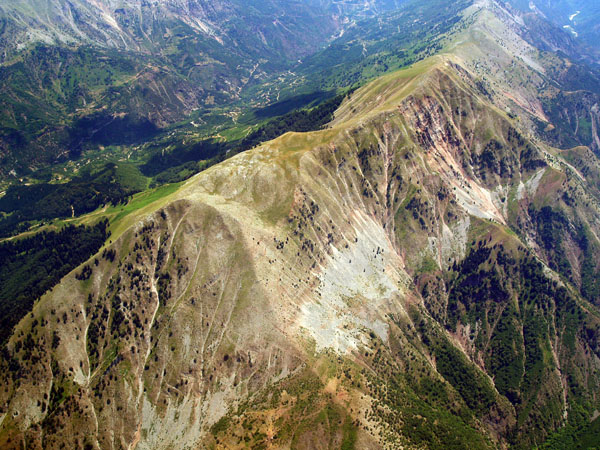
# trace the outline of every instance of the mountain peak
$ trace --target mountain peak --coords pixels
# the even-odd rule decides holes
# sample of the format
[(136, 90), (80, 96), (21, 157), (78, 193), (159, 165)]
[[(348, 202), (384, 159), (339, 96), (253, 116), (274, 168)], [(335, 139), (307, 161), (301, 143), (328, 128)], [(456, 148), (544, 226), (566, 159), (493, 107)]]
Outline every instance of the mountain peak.
[[(379, 402), (392, 402), (375, 387), (387, 376), (376, 355), (395, 354), (406, 371), (413, 359), (440, 381), (450, 396), (455, 394), (445, 369), (421, 355), (424, 339), (442, 339), (443, 327), (431, 321), (431, 335), (418, 328), (426, 313), (414, 283), (423, 275), (447, 269), (473, 252), (470, 241), (482, 232), (503, 241), (503, 248), (519, 247), (518, 240), (504, 231), (512, 218), (502, 197), (509, 188), (525, 182), (523, 198), (536, 197), (547, 164), (542, 153), (522, 138), (505, 115), (494, 108), (466, 70), (444, 55), (418, 64), (407, 70), (386, 76), (356, 91), (342, 106), (328, 130), (288, 134), (198, 174), (175, 193), (130, 219), (130, 224), (96, 259), (88, 279), (79, 282), (75, 271), (37, 305), (32, 318), (21, 322), (8, 347), (12, 358), (19, 358), (23, 371), (18, 385), (8, 377), (7, 416), (21, 424), (39, 422), (49, 407), (58, 434), (46, 434), (47, 442), (75, 442), (79, 431), (63, 431), (71, 409), (83, 411), (78, 429), (101, 447), (109, 444), (117, 420), (122, 442), (153, 447), (174, 445), (173, 427), (178, 428), (177, 445), (194, 445), (216, 439), (234, 442), (238, 435), (228, 424), (266, 413), (260, 401), (261, 386), (282, 386), (281, 400), (295, 392), (288, 385), (309, 376), (305, 368), (341, 358), (357, 381), (317, 373), (315, 396), (329, 391), (346, 397), (352, 406), (341, 416), (366, 427), (359, 433), (364, 442), (387, 442), (379, 433), (394, 424), (383, 414), (373, 423), (366, 412), (372, 408), (358, 400), (366, 395)], [(480, 413), (490, 437), (504, 432), (516, 418), (513, 407), (490, 386), (481, 371), (488, 368), (465, 362), (460, 362), (485, 389), (494, 410), (508, 418), (504, 424), (489, 422), (489, 412)], [(36, 336), (38, 349), (30, 360), (21, 356), (20, 332)], [(42, 393), (55, 390), (60, 385), (70, 400), (47, 402)], [(284, 422), (303, 419), (305, 412), (282, 413)], [(43, 406), (27, 409), (34, 395)], [(56, 349), (48, 350), (53, 334), (58, 336)], [(233, 413), (239, 404), (246, 404), (246, 412)], [(48, 322), (49, 327), (38, 329), (33, 323)], [(273, 432), (287, 440), (283, 427)], [(95, 431), (94, 415), (102, 426)], [(54, 367), (51, 373), (41, 368), (46, 365)]]

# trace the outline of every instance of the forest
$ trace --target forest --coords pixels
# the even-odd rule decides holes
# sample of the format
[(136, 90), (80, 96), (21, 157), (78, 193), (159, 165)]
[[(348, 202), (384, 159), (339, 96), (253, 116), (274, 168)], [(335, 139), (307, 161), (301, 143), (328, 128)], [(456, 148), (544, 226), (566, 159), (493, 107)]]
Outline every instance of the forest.
[(27, 238), (0, 243), (0, 345), (11, 335), (14, 326), (32, 309), (35, 300), (58, 283), (65, 275), (88, 259), (102, 247), (109, 235), (107, 219), (92, 226), (67, 226), (59, 231), (44, 231)]
[(105, 204), (117, 204), (126, 202), (131, 195), (140, 191), (146, 187), (146, 182), (136, 169), (131, 167), (121, 167), (112, 163), (108, 163), (100, 170), (92, 174), (84, 174), (66, 183), (60, 184), (43, 183), (29, 186), (15, 185), (10, 187), (4, 196), (0, 198), (0, 237), (7, 237), (27, 230), (35, 221), (40, 221), (77, 216), (90, 212)]
[(350, 96), (353, 90), (329, 99), (311, 109), (298, 109), (277, 117), (272, 118), (260, 125), (241, 140), (223, 143), (212, 140), (206, 140), (187, 146), (177, 145), (173, 151), (156, 153), (147, 163), (140, 167), (143, 174), (147, 176), (154, 176), (152, 186), (183, 181), (196, 173), (239, 153), (250, 149), (262, 143), (276, 138), (288, 132), (306, 132), (319, 130), (332, 120), (335, 111), (346, 97)]

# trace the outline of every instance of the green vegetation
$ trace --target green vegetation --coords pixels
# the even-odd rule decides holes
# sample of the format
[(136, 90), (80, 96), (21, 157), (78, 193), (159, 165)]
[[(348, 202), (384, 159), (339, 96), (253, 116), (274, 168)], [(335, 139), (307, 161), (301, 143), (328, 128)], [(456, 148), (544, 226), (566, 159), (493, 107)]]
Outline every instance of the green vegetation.
[(109, 207), (101, 215), (110, 219), (110, 232), (117, 236), (130, 224), (125, 219), (131, 214), (142, 211), (147, 207), (169, 196), (178, 190), (181, 184), (173, 183), (175, 184), (168, 184), (142, 192), (133, 196), (127, 204), (117, 205), (113, 205)]
[(578, 243), (583, 253), (583, 260), (581, 264), (581, 292), (583, 296), (591, 302), (596, 302), (599, 297), (600, 299), (600, 279), (597, 267), (597, 260), (596, 258), (597, 250), (593, 244), (594, 240), (586, 226), (581, 226), (577, 231)]
[(5, 196), (0, 198), (0, 236), (7, 236), (27, 229), (32, 222), (78, 216), (92, 211), (103, 205), (125, 203), (131, 195), (142, 190), (147, 187), (147, 181), (134, 166), (123, 164), (118, 165), (110, 163), (98, 172), (84, 174), (64, 184), (40, 184), (28, 186), (13, 186), (9, 188)]
[(581, 250), (580, 263), (580, 273), (581, 277), (580, 292), (588, 301), (595, 302), (600, 296), (600, 282), (598, 278), (598, 268), (596, 256), (598, 252), (598, 245), (591, 235), (586, 225), (572, 226), (565, 212), (559, 209), (554, 209), (549, 206), (544, 206), (539, 211), (530, 206), (529, 213), (537, 227), (538, 244), (546, 251), (549, 267), (560, 274), (571, 283), (576, 284), (571, 263), (566, 256), (565, 241), (570, 238)]
[(478, 416), (482, 416), (488, 412), (497, 399), (493, 386), (481, 371), (443, 335), (437, 332), (433, 326), (425, 320), (421, 318), (418, 328), (424, 342), (429, 348), (435, 358), (437, 371), (445, 378), (447, 382), (455, 388), (471, 411)]
[(302, 85), (288, 88), (282, 85), (282, 95), (289, 95), (320, 90), (328, 90), (360, 85), (385, 73), (405, 67), (436, 53), (443, 48), (445, 35), (460, 21), (460, 12), (470, 4), (468, 0), (449, 2), (438, 0), (420, 2), (412, 0), (406, 3), (398, 10), (359, 22), (331, 44), (324, 50), (306, 58), (296, 71), (306, 79)]
[(9, 337), (13, 327), (31, 310), (34, 301), (59, 282), (61, 278), (78, 266), (99, 250), (108, 237), (108, 221), (103, 221), (93, 226), (68, 226), (57, 232), (42, 232), (27, 238), (0, 243), (0, 344)]
[[(591, 121), (590, 112), (600, 97), (600, 74), (589, 78), (583, 74), (591, 74), (587, 67), (574, 64), (572, 69), (566, 70), (565, 74), (560, 75), (561, 80), (565, 80), (564, 91), (560, 91), (555, 95), (544, 99), (544, 111), (553, 127), (547, 128), (548, 123), (540, 121), (537, 124), (537, 131), (547, 141), (560, 148), (570, 148), (580, 145), (590, 146), (598, 154), (599, 150), (593, 134), (594, 126)], [(568, 92), (571, 88), (574, 92)]]
[(350, 420), (346, 419), (342, 428), (343, 434), (343, 438), (341, 446), (341, 450), (352, 450), (355, 448), (357, 437), (357, 429), (354, 425)]
[(249, 149), (259, 144), (276, 138), (288, 132), (306, 132), (319, 130), (334, 119), (334, 113), (345, 98), (351, 94), (353, 90), (325, 101), (312, 109), (303, 109), (290, 112), (280, 117), (275, 118), (260, 126), (241, 141), (239, 145), (233, 150), (237, 152)]
[(566, 256), (563, 244), (563, 239), (568, 232), (568, 219), (562, 211), (553, 209), (549, 206), (544, 206), (540, 211), (530, 208), (529, 213), (537, 227), (539, 239), (539, 244), (544, 247), (548, 255), (549, 264), (550, 268), (562, 274), (568, 279), (572, 277), (570, 264)]
[(600, 448), (600, 419), (598, 417), (593, 421), (583, 421), (578, 426), (568, 425), (550, 436), (543, 445), (539, 446), (539, 450), (561, 450), (565, 449), (582, 450), (596, 450)]
[(433, 353), (436, 358), (436, 365), (437, 369), (446, 379), (461, 395), (470, 409), (479, 414), (487, 412), (495, 400), (493, 388), (487, 379), (459, 350), (444, 339), (440, 339), (438, 342), (433, 344)]
[(516, 337), (520, 331), (518, 316), (517, 312), (513, 303), (509, 303), (503, 311), (497, 323), (493, 334), (489, 341), (491, 350), (488, 355), (485, 362), (486, 366), (494, 376), (494, 384), (499, 393), (505, 396), (511, 403), (515, 404), (519, 402), (520, 394), (521, 381), (524, 368), (525, 356), (522, 346)]
[[(327, 448), (339, 448), (343, 450), (352, 450), (356, 448), (358, 427), (344, 408), (332, 399), (331, 394), (324, 391), (325, 386), (317, 374), (307, 368), (267, 388), (260, 390), (255, 397), (240, 404), (235, 414), (226, 415), (210, 428), (215, 439), (238, 443), (250, 448), (265, 448), (269, 445), (289, 446), (290, 448), (311, 447), (325, 444)], [(272, 412), (276, 412), (272, 430), (276, 432), (268, 439), (266, 433), (268, 428), (264, 417), (273, 417)], [(334, 376), (336, 372), (335, 366), (329, 366), (332, 370)]]
[[(291, 131), (308, 131), (326, 128), (346, 94), (328, 98), (339, 85), (352, 85), (440, 50), (444, 44), (443, 34), (458, 24), (457, 10), (467, 3), (434, 1), (356, 24), (336, 43), (298, 66), (298, 78), (309, 67), (315, 74), (284, 90), (284, 100), (250, 112), (241, 108), (231, 115), (232, 128), (207, 134), (177, 125), (161, 136), (145, 118), (87, 112), (64, 124), (68, 139), (87, 145), (123, 144), (129, 153), (144, 136), (156, 137), (125, 162), (82, 171), (60, 186), (52, 175), (39, 185), (11, 187), (0, 201), (1, 221), (8, 231), (35, 222), (91, 224), (102, 217), (110, 222), (41, 233), (0, 245), (2, 315), (16, 323), (42, 293), (76, 265), (74, 276), (89, 327), (76, 352), (60, 342), (76, 322), (67, 305), (58, 315), (40, 304), (0, 359), (16, 382), (0, 393), (0, 413), (12, 413), (21, 393), (37, 395), (40, 378), (25, 379), (26, 370), (46, 371), (36, 349), (56, 358), (67, 349), (74, 357), (74, 369), (60, 378), (52, 361), (53, 384), (43, 405), (58, 413), (71, 397), (99, 446), (134, 430), (126, 420), (121, 431), (100, 425), (134, 411), (140, 399), (176, 421), (185, 420), (185, 399), (210, 402), (211, 394), (226, 388), (226, 415), (204, 435), (206, 447), (324, 447), (350, 450), (373, 437), (388, 447), (443, 449), (529, 448), (546, 440), (546, 448), (589, 448), (598, 434), (599, 421), (589, 422), (597, 405), (598, 378), (592, 362), (599, 355), (600, 331), (596, 310), (568, 284), (581, 273), (581, 292), (589, 300), (598, 299), (597, 242), (593, 232), (572, 218), (570, 209), (538, 200), (548, 189), (548, 177), (527, 184), (521, 201), (516, 194), (533, 170), (545, 164), (542, 153), (486, 102), (487, 91), (474, 94), (467, 71), (454, 67), (450, 57), (436, 58), (373, 84), (344, 104), (333, 129), (302, 136), (290, 134), (277, 140), (279, 149), (248, 156), (254, 167), (271, 152), (280, 174), (299, 169), (298, 184), (280, 195), (270, 178), (226, 179), (243, 193), (223, 204), (192, 195), (177, 204), (179, 182), (230, 156)], [(302, 325), (309, 311), (285, 302), (291, 288), (315, 294), (304, 299), (326, 309), (332, 307), (319, 296), (335, 291), (345, 272), (334, 247), (354, 265), (384, 257), (384, 272), (364, 269), (358, 286), (376, 289), (379, 276), (398, 288), (375, 312), (369, 295), (346, 298), (342, 333), (351, 333), (361, 341), (351, 353), (317, 350), (316, 342), (306, 342), (304, 331), (280, 334), (281, 323), (268, 323), (271, 316)], [(452, 195), (454, 181), (466, 186), (459, 165), (472, 183), (482, 181), (493, 195), (474, 189), (470, 194), (493, 200), (513, 189), (515, 222), (523, 240), (494, 220), (466, 219), (464, 198)], [(193, 71), (200, 61), (193, 59), (200, 46), (215, 45), (188, 39), (185, 25), (175, 24), (164, 37), (172, 64)], [(32, 436), (61, 435), (60, 423), (77, 424), (55, 414), (27, 432)], [(365, 250), (381, 238), (365, 221), (383, 227), (395, 250), (390, 260), (379, 247)], [(90, 371), (89, 385), (76, 397), (65, 387), (77, 385), (73, 376)], [(53, 315), (46, 347), (35, 328), (47, 326), (48, 314)], [(141, 430), (142, 439), (162, 438), (159, 428)], [(525, 233), (538, 240), (534, 253), (525, 248)], [(541, 260), (560, 273), (564, 284), (551, 278)], [(2, 138), (18, 142), (22, 136), (5, 127)], [(117, 241), (89, 261), (111, 234)], [(405, 264), (390, 275), (388, 271), (400, 255)], [(91, 401), (96, 418), (85, 419)], [(210, 78), (225, 86), (215, 68)], [(432, 128), (444, 144), (434, 146)], [(584, 131), (592, 125), (578, 118), (578, 125)], [(244, 274), (236, 280), (241, 255)], [(117, 105), (121, 90), (109, 93)], [(222, 194), (218, 180), (209, 188)]]
[[(401, 436), (406, 443), (422, 448), (435, 449), (458, 449), (468, 447), (476, 449), (492, 448), (485, 438), (470, 425), (471, 414), (468, 409), (462, 409), (448, 399), (453, 394), (447, 385), (433, 380), (427, 388), (427, 382), (414, 385), (409, 374), (396, 373), (395, 375), (385, 379), (378, 379), (370, 376), (371, 395), (377, 399), (375, 413), (380, 421), (390, 424), (391, 432), (389, 437), (392, 441)], [(421, 373), (422, 380), (433, 377), (433, 373)], [(386, 409), (378, 407), (380, 403)]]
[[(238, 153), (249, 149), (261, 143), (275, 138), (289, 131), (312, 131), (320, 129), (333, 119), (333, 113), (348, 94), (341, 94), (310, 109), (301, 109), (267, 120), (241, 140), (226, 142), (221, 142), (209, 139), (187, 144), (179, 144), (157, 151), (142, 164), (131, 162), (106, 163), (97, 169), (87, 166), (66, 183), (42, 183), (27, 185), (12, 185), (0, 199), (0, 237), (13, 235), (26, 231), (36, 224), (54, 219), (78, 216), (91, 212), (104, 205), (126, 204), (132, 195), (150, 187), (181, 182), (195, 174)], [(125, 208), (129, 211), (140, 206), (136, 204)], [(45, 171), (38, 176), (49, 178)]]
[[(471, 339), (484, 357), (486, 369), (493, 379), (496, 389), (513, 404), (517, 412), (517, 424), (511, 439), (515, 445), (526, 446), (545, 437), (544, 431), (558, 428), (562, 423), (562, 398), (548, 391), (549, 378), (554, 377), (555, 361), (551, 351), (556, 341), (571, 354), (575, 354), (578, 336), (587, 336), (586, 341), (594, 349), (595, 330), (584, 319), (585, 315), (572, 294), (545, 275), (541, 264), (536, 258), (526, 255), (516, 257), (500, 245), (488, 246), (486, 241), (479, 241), (471, 250), (463, 262), (454, 266), (450, 278), (448, 304), (448, 328), (455, 331), (459, 323), (471, 329)], [(562, 361), (562, 373), (567, 374), (570, 404), (573, 409), (589, 403), (575, 359)], [(556, 239), (561, 216), (549, 209), (535, 216), (541, 221), (540, 227), (547, 239)], [(569, 414), (571, 423), (579, 423), (578, 414)], [(521, 430), (529, 426), (533, 426), (526, 435)], [(582, 406), (587, 411), (589, 416), (589, 406)]]
[(437, 262), (432, 258), (430, 256), (426, 256), (422, 261), (420, 266), (418, 270), (417, 271), (418, 274), (424, 274), (431, 273), (435, 272), (439, 270), (439, 266)]
[[(265, 120), (288, 114), (295, 109), (306, 109), (322, 103), (345, 87), (357, 86), (379, 75), (411, 64), (441, 49), (444, 35), (459, 21), (458, 12), (467, 4), (467, 0), (448, 4), (438, 0), (426, 3), (411, 1), (399, 11), (378, 14), (377, 18), (360, 21), (326, 49), (307, 58), (294, 70), (293, 81), (283, 71), (291, 63), (281, 57), (289, 50), (287, 44), (278, 49), (271, 44), (283, 38), (279, 29), (268, 43), (258, 43), (256, 33), (247, 34), (243, 45), (236, 49), (221, 45), (212, 39), (199, 38), (194, 30), (184, 23), (174, 22), (153, 37), (153, 45), (165, 49), (161, 55), (92, 47), (62, 48), (40, 44), (26, 49), (0, 69), (0, 81), (7, 89), (0, 103), (0, 146), (9, 149), (0, 159), (0, 182), (16, 181), (9, 173), (15, 168), (17, 177), (38, 180), (35, 169), (53, 167), (74, 159), (78, 165), (85, 164), (79, 156), (102, 159), (110, 147), (120, 147), (113, 159), (136, 157), (143, 173), (155, 177), (155, 184), (180, 181), (223, 157), (222, 153), (236, 148), (240, 151), (279, 134), (275, 132), (315, 130), (318, 117), (303, 117), (307, 111), (280, 119), (244, 136), (248, 129)], [(239, 81), (254, 66), (243, 57), (264, 58), (265, 53), (271, 55), (260, 69), (273, 71), (272, 77), (251, 79), (241, 90), (241, 99), (235, 99)], [(259, 10), (243, 11), (252, 18), (251, 23), (263, 21)], [(289, 31), (317, 19), (313, 16), (303, 16)], [(302, 42), (313, 40), (302, 31), (294, 36)], [(249, 24), (236, 22), (236, 26), (246, 29)], [(207, 100), (204, 105), (198, 95), (199, 90)], [(312, 125), (301, 124), (308, 118)], [(223, 136), (228, 144), (221, 146)], [(317, 48), (314, 42), (306, 47)], [(290, 119), (297, 125), (290, 128)]]
[[(135, 89), (129, 90), (127, 85), (143, 68), (144, 64), (135, 55), (120, 51), (82, 46), (75, 49), (36, 45), (23, 51), (12, 63), (0, 66), (0, 82), (5, 92), (0, 101), (0, 142), (8, 144), (10, 151), (0, 159), (0, 172), (4, 175), (14, 168), (20, 175), (30, 173), (29, 166), (33, 164), (51, 164), (64, 157), (64, 149), (68, 150), (71, 158), (78, 156), (82, 150), (101, 145), (138, 142), (153, 136), (158, 129), (142, 114), (152, 101), (148, 94)], [(89, 115), (81, 115), (80, 111), (95, 102), (110, 106), (111, 115), (99, 107), (96, 111), (87, 109)], [(164, 85), (169, 85), (169, 81), (163, 80)]]
[(203, 140), (199, 142), (187, 145), (180, 144), (168, 149), (167, 151), (163, 150), (154, 154), (146, 163), (140, 166), (140, 170), (145, 176), (154, 176), (156, 181), (170, 180), (167, 174), (171, 173), (175, 170), (182, 170), (185, 166), (197, 172), (201, 166), (202, 162), (214, 158), (227, 150), (227, 145), (211, 140)]
[(334, 113), (341, 103), (352, 92), (350, 91), (325, 101), (310, 109), (301, 109), (289, 112), (282, 116), (269, 119), (260, 125), (241, 140), (228, 142), (219, 142), (212, 140), (205, 140), (189, 145), (177, 145), (167, 151), (161, 151), (152, 156), (149, 161), (140, 167), (145, 175), (154, 177), (153, 184), (174, 183), (182, 181), (194, 174), (239, 153), (250, 149), (262, 143), (276, 138), (290, 131), (299, 132), (306, 132), (319, 130), (332, 120)]

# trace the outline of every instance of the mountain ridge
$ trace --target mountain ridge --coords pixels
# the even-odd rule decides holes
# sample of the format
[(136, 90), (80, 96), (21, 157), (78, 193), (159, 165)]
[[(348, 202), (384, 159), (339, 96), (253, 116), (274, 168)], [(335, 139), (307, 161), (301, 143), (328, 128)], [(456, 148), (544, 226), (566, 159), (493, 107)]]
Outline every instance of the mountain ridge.
[[(366, 365), (378, 375), (373, 379), (349, 369), (370, 388), (366, 391), (336, 377), (323, 379), (324, 391), (352, 398), (351, 404), (368, 393), (374, 404), (360, 407), (351, 420), (362, 423), (356, 439), (389, 449), (413, 434), (382, 434), (385, 429), (394, 430), (393, 415), (369, 419), (378, 401), (394, 401), (375, 392), (386, 375), (384, 360), (372, 359), (380, 345), (396, 353), (396, 339), (414, 356), (424, 351), (423, 342), (438, 341), (434, 365), (418, 356), (416, 365), (441, 381), (455, 408), (475, 408), (475, 416), (456, 425), (467, 434), (484, 429), (501, 444), (518, 416), (509, 401), (494, 389), (478, 367), (453, 350), (443, 330), (421, 306), (414, 288), (416, 269), (432, 258), (448, 270), (474, 252), (487, 252), (498, 241), (514, 257), (524, 251), (515, 237), (500, 231), (508, 220), (489, 189), (506, 175), (476, 157), (462, 180), (454, 172), (463, 170), (462, 140), (453, 130), (468, 130), (475, 123), (468, 116), (482, 117), (505, 135), (496, 139), (520, 139), (501, 112), (491, 112), (479, 95), (461, 79), (469, 76), (443, 55), (399, 74), (392, 74), (356, 92), (340, 111), (359, 105), (376, 112), (345, 124), (343, 112), (330, 129), (306, 134), (291, 133), (211, 168), (190, 180), (153, 214), (146, 213), (101, 253), (115, 259), (99, 258), (88, 281), (76, 281), (74, 272), (35, 307), (33, 321), (48, 321), (55, 314), (60, 322), (55, 364), (34, 349), (31, 358), (54, 366), (52, 377), (37, 380), (48, 392), (56, 382), (65, 388), (65, 402), (47, 403), (52, 413), (43, 428), (58, 431), (69, 424), (68, 411), (92, 408), (102, 425), (92, 446), (109, 446), (107, 425), (116, 419), (125, 432), (123, 446), (169, 447), (175, 426), (178, 442), (233, 445), (239, 438), (241, 419), (226, 414), (225, 404), (238, 405), (241, 392), (248, 392), (251, 410), (263, 402), (250, 386), (294, 381), (294, 374), (307, 374), (304, 362), (315, 357), (325, 365), (330, 351), (348, 361), (348, 367)], [(450, 357), (474, 377), (470, 382), (492, 410), (481, 410), (456, 379), (456, 374), (438, 361)], [(546, 165), (543, 156), (523, 143), (515, 161), (525, 166), (508, 177), (532, 174)], [(547, 426), (555, 427), (564, 420), (563, 392), (553, 368), (545, 374), (557, 383), (546, 393), (563, 406)], [(44, 406), (19, 411), (19, 423), (36, 423)], [(81, 444), (82, 435), (64, 430), (59, 434), (44, 434), (48, 445), (67, 434)], [(434, 290), (435, 281), (428, 269), (415, 279)], [(468, 244), (473, 233), (491, 236), (492, 244)], [(472, 98), (461, 107), (479, 113), (463, 115), (450, 102)], [(20, 387), (11, 395), (11, 418), (18, 409)], [(190, 345), (171, 344), (170, 336), (188, 335)], [(325, 437), (319, 430), (305, 434), (306, 444)], [(128, 367), (132, 377), (112, 377), (118, 367)], [(38, 335), (40, 350), (48, 347), (49, 331)], [(68, 341), (66, 333), (79, 334), (85, 331), (86, 341)], [(91, 431), (92, 417), (85, 413), (80, 426)], [(185, 367), (194, 357), (199, 360), (181, 373), (163, 368)], [(458, 182), (448, 185), (433, 175), (437, 172)], [(439, 431), (455, 419), (441, 415)], [(35, 327), (28, 318), (17, 330)], [(446, 122), (448, 108), (458, 123)], [(433, 328), (427, 332), (418, 324), (424, 320)], [(120, 408), (135, 414), (113, 416)], [(18, 338), (12, 338), (9, 347), (16, 351)], [(407, 380), (398, 385), (408, 390), (412, 382)], [(400, 357), (408, 371), (410, 357)], [(440, 411), (431, 398), (432, 411)], [(527, 414), (521, 420), (537, 420)], [(186, 419), (171, 420), (182, 413)]]
[[(234, 0), (218, 2), (166, 0), (154, 1), (129, 0), (125, 1), (99, 0), (78, 0), (67, 5), (55, 0), (41, 5), (34, 0), (17, 3), (12, 2), (1, 7), (4, 19), (12, 23), (18, 33), (11, 42), (3, 38), (5, 46), (23, 47), (37, 41), (52, 44), (59, 42), (67, 44), (91, 44), (137, 51), (148, 51), (147, 46), (162, 46), (156, 27), (162, 28), (161, 23), (182, 22), (199, 35), (203, 35), (223, 45), (225, 40), (236, 39), (230, 35), (233, 30), (248, 39), (248, 43), (236, 42), (237, 46), (255, 45), (256, 37), (267, 47), (266, 36), (273, 37), (280, 41), (282, 34), (275, 31), (277, 27), (286, 28), (293, 36), (286, 45), (296, 40), (300, 49), (305, 42), (314, 43), (313, 35), (299, 34), (296, 20), (308, 15), (321, 22), (314, 37), (321, 38), (320, 42), (324, 42), (322, 31), (332, 36), (338, 33), (343, 23), (348, 22), (352, 16), (371, 15), (378, 11), (397, 7), (400, 2), (382, 0), (365, 3), (350, 1), (332, 3), (325, 1), (295, 2), (293, 6), (296, 10), (294, 15), (288, 14), (279, 1), (271, 1), (260, 10), (251, 4), (245, 9), (243, 4)], [(236, 17), (251, 17), (255, 14), (264, 16), (262, 21), (257, 22), (256, 32), (258, 36), (252, 37), (240, 22), (236, 24)], [(306, 49), (294, 54), (290, 48), (283, 53), (290, 57), (302, 57)], [(264, 20), (267, 14), (274, 19), (268, 23)], [(283, 42), (271, 43), (274, 47), (281, 46)], [(31, 33), (24, 33), (26, 27), (33, 29)]]
[[(6, 55), (0, 70), (0, 78), (3, 83), (2, 116), (0, 120), (0, 169), (3, 182), (26, 175), (41, 167), (51, 167), (69, 160), (77, 160), (83, 152), (103, 153), (99, 146), (125, 146), (129, 149), (173, 128), (177, 130), (184, 122), (194, 132), (203, 115), (215, 110), (219, 115), (236, 117), (241, 107), (247, 108), (274, 102), (270, 94), (251, 102), (241, 98), (247, 90), (264, 83), (271, 83), (298, 64), (298, 60), (321, 49), (343, 28), (352, 27), (353, 21), (398, 6), (398, 1), (355, 2), (301, 1), (290, 4), (276, 0), (249, 6), (236, 0), (213, 3), (197, 0), (190, 2), (169, 1), (165, 2), (90, 2), (86, 0), (71, 2), (67, 8), (62, 1), (46, 2), (39, 5), (33, 0), (0, 4), (0, 17), (4, 25), (0, 30), (0, 47)], [(55, 39), (62, 27), (75, 37), (67, 42)], [(97, 142), (98, 129), (103, 131), (104, 142)], [(48, 10), (47, 15), (35, 13), (36, 9)], [(49, 34), (47, 39), (38, 38), (43, 33)]]

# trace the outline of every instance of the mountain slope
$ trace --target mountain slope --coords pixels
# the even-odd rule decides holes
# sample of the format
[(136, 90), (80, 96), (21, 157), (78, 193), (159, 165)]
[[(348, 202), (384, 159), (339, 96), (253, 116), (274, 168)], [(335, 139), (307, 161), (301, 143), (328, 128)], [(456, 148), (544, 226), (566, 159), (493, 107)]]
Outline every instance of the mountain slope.
[[(537, 219), (536, 209), (564, 192), (574, 197), (571, 210), (560, 203), (567, 224), (591, 217), (597, 206), (579, 213), (582, 193), (570, 188), (580, 182), (525, 138), (476, 86), (473, 76), (450, 56), (435, 58), (380, 79), (356, 92), (341, 108), (329, 129), (312, 133), (291, 133), (198, 174), (176, 193), (129, 219), (131, 227), (114, 235), (113, 243), (46, 295), (16, 329), (4, 354), (1, 429), (2, 446), (57, 446), (167, 448), (171, 446), (234, 447), (239, 445), (311, 448), (326, 441), (328, 447), (369, 448), (469, 446), (477, 448), (538, 443), (568, 420), (585, 420), (598, 405), (598, 308), (540, 262), (551, 258), (533, 243), (539, 235), (544, 242), (546, 221)], [(589, 223), (590, 253), (598, 248), (595, 223)], [(566, 255), (569, 265), (577, 268), (576, 253)]]
[(600, 152), (598, 105), (600, 101), (600, 76), (595, 66), (588, 66), (580, 57), (586, 51), (563, 31), (555, 29), (546, 22), (532, 25), (529, 17), (499, 2), (483, 0), (469, 9), (466, 15), (469, 26), (460, 31), (450, 46), (450, 52), (461, 57), (464, 62), (478, 77), (478, 81), (492, 98), (495, 105), (523, 121), (520, 129), (552, 145), (562, 148), (584, 145), (593, 149), (596, 153)]
[[(371, 82), (346, 98), (325, 130), (306, 133), (289, 133), (204, 171), (160, 199), (121, 209), (111, 227), (111, 241), (42, 298), (14, 330), (0, 358), (0, 446), (8, 448), (181, 448), (533, 448), (551, 436), (555, 443), (579, 434), (585, 443), (598, 427), (600, 384), (600, 239), (600, 160), (590, 148), (579, 146), (562, 150), (549, 145), (530, 124), (548, 120), (540, 92), (552, 81), (552, 95), (565, 93), (548, 61), (573, 62), (550, 52), (540, 52), (521, 31), (519, 18), (495, 2), (481, 2), (463, 12), (443, 53)], [(100, 210), (86, 220), (104, 216)]]
[[(232, 41), (246, 52), (266, 56), (273, 56), (279, 52), (288, 57), (298, 57), (336, 31), (335, 14), (348, 14), (353, 7), (361, 7), (350, 2), (346, 11), (343, 3), (339, 10), (314, 2), (296, 2), (287, 5), (280, 1), (242, 3), (235, 0), (212, 2), (197, 0), (186, 2), (177, 0), (149, 1), (132, 0), (122, 1), (104, 0), (100, 1), (80, 0), (67, 3), (55, 0), (47, 2), (30, 0), (23, 2), (3, 2), (2, 15), (5, 20), (5, 33), (11, 32), (13, 39), (4, 39), (4, 52), (9, 53), (32, 42), (44, 42), (48, 44), (90, 44), (103, 47), (111, 47), (137, 51), (164, 49), (168, 36), (184, 24), (193, 35), (216, 41), (223, 46), (228, 41)], [(302, 27), (313, 23), (318, 26), (312, 34), (301, 33)]]

